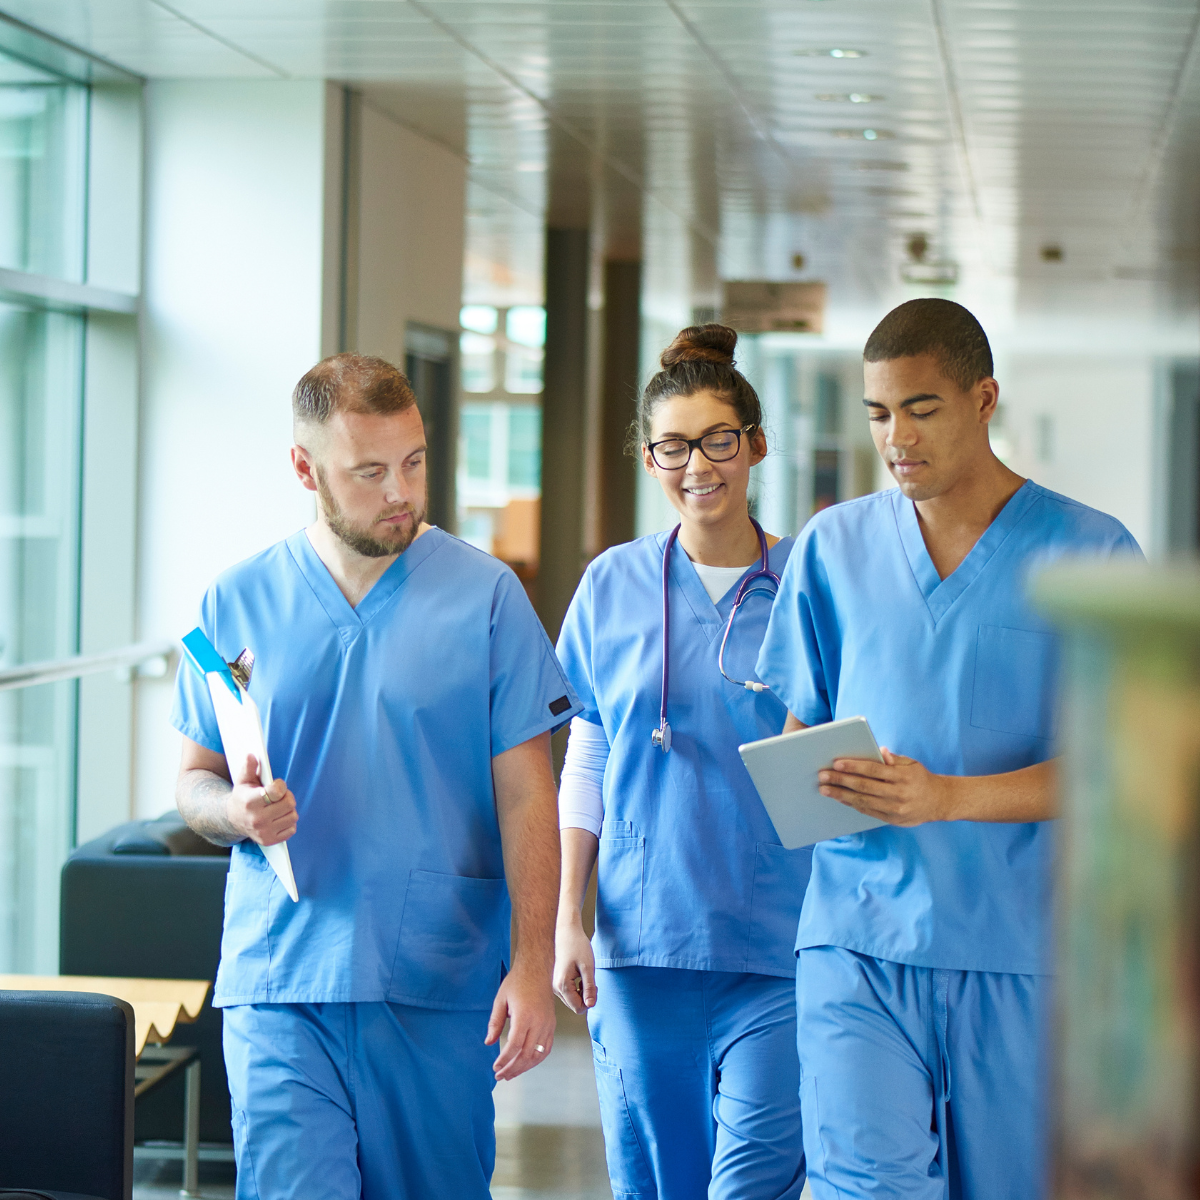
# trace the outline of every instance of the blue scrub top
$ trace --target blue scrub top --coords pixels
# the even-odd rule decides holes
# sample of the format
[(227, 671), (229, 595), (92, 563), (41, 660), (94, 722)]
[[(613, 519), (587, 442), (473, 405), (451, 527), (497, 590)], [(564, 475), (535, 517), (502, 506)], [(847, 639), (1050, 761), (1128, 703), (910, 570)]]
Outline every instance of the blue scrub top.
[[(1055, 754), (1057, 638), (1026, 600), (1030, 568), (1064, 556), (1140, 554), (1136, 541), (1117, 520), (1026, 480), (952, 575), (941, 581), (926, 549), (913, 503), (896, 488), (828, 508), (808, 523), (789, 562), (758, 662), (758, 670), (806, 726), (863, 714), (881, 745), (918, 760), (935, 773), (976, 776), (1008, 772), (1047, 760)], [(814, 852), (812, 877), (799, 928), (797, 949), (831, 944), (881, 959), (930, 968), (1033, 974), (1047, 973), (1053, 823), (1007, 824), (960, 821), (878, 829), (821, 843)]]
[[(649, 966), (794, 976), (792, 947), (809, 870), (809, 850), (785, 851), (737, 752), (739, 744), (780, 733), (787, 713), (783, 703), (770, 693), (752, 693), (725, 680), (718, 671), (718, 651), (737, 585), (714, 606), (682, 546), (673, 546), (670, 576), (671, 632), (668, 719), (673, 731), (672, 749), (665, 754), (651, 743), (651, 731), (659, 726), (662, 660), (662, 563), (667, 534), (661, 533), (607, 550), (590, 564), (568, 610), (557, 647), (560, 660), (583, 705), (581, 716), (604, 727), (611, 748), (603, 784), (604, 817), (599, 845), (595, 947), (597, 967)], [(768, 594), (750, 595), (737, 614), (724, 656), (731, 678), (750, 679), (771, 608), (773, 586), (767, 581)], [(789, 536), (769, 551), (771, 569), (781, 574), (794, 540)]]
[[(441, 1009), (490, 1009), (507, 960), (510, 914), (491, 771), (492, 757), (566, 722), (579, 707), (519, 581), (504, 564), (434, 527), (422, 535), (388, 569), (355, 609), (344, 597), (303, 531), (225, 572), (210, 588), (201, 606), (201, 626), (220, 654), (230, 661), (246, 646), (256, 654), (250, 690), (260, 707), (272, 770), (295, 792), (300, 822), (289, 846), (300, 900), (291, 902), (255, 842), (235, 845), (226, 893), (224, 936), (213, 1004), (388, 1001)], [(186, 737), (219, 753), (221, 742), (207, 685), (190, 667), (180, 666), (172, 723)]]

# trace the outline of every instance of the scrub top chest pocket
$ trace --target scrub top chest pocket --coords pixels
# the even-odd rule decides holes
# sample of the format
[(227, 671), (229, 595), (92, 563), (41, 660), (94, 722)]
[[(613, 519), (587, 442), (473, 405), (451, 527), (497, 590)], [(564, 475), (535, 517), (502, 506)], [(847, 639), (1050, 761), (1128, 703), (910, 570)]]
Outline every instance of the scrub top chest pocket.
[(1057, 643), (1053, 635), (1039, 631), (981, 624), (978, 629), (971, 703), (971, 725), (978, 728), (1025, 737), (1051, 739), (1054, 733), (1055, 702), (1054, 687), (1057, 671)]

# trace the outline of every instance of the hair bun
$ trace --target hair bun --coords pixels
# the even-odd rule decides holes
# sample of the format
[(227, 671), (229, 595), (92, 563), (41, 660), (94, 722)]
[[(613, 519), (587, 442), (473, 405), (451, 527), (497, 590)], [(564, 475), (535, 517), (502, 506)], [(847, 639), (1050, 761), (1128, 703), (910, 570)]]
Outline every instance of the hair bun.
[(688, 327), (681, 331), (661, 355), (660, 362), (664, 370), (685, 362), (704, 362), (732, 366), (734, 362), (734, 352), (738, 335), (732, 328), (716, 323), (708, 323), (703, 325)]

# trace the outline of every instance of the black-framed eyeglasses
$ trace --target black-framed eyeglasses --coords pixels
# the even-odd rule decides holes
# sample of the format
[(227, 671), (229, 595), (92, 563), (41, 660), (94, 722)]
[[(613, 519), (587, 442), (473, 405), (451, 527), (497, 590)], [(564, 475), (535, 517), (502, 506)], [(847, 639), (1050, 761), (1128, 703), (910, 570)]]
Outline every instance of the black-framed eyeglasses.
[(672, 438), (649, 443), (647, 447), (655, 463), (660, 469), (669, 470), (681, 469), (687, 465), (695, 449), (699, 448), (704, 457), (715, 463), (727, 461), (736, 457), (740, 450), (740, 440), (743, 433), (751, 434), (758, 428), (753, 423), (738, 429), (718, 430), (695, 439)]

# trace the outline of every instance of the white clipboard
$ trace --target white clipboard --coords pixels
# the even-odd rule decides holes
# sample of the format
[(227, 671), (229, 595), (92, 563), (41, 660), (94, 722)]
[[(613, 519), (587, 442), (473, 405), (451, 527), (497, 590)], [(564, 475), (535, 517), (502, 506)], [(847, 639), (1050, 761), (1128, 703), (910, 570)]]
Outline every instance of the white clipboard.
[[(211, 697), (231, 778), (235, 780), (249, 754), (258, 761), (261, 784), (268, 787), (273, 781), (260, 715), (256, 703), (200, 630), (196, 628), (182, 642), (192, 666), (204, 676)], [(298, 901), (298, 893), (286, 842), (259, 848), (293, 901)]]
[(876, 828), (886, 823), (820, 794), (817, 772), (830, 767), (836, 758), (854, 758), (884, 761), (866, 718), (857, 716), (741, 745), (738, 750), (785, 849), (793, 849)]

